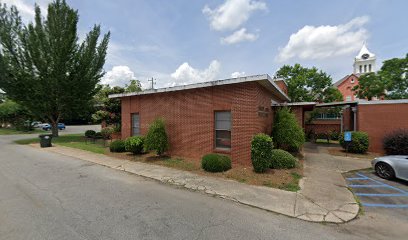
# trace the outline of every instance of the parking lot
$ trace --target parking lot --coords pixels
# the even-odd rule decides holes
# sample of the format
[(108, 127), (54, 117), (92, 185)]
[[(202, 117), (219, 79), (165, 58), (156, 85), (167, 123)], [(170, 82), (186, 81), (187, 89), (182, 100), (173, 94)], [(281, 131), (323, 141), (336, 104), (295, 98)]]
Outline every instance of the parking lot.
[(345, 176), (349, 187), (351, 188), (355, 195), (359, 200), (365, 212), (373, 212), (382, 214), (391, 215), (394, 217), (402, 219), (407, 219), (408, 209), (408, 182), (396, 180), (390, 181), (380, 178), (371, 170), (362, 171), (349, 173)]

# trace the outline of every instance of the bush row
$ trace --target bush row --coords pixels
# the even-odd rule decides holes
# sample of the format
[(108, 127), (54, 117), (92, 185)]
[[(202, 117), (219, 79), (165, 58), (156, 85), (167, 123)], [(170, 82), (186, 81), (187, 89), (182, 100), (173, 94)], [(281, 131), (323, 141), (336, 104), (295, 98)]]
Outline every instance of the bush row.
[(269, 168), (279, 169), (286, 168), (292, 168), (297, 167), (298, 161), (293, 155), (286, 151), (281, 149), (273, 149), (273, 143), (272, 138), (265, 134), (261, 133), (254, 136), (251, 143), (251, 158), (253, 167), (255, 172), (260, 173), (265, 172)]

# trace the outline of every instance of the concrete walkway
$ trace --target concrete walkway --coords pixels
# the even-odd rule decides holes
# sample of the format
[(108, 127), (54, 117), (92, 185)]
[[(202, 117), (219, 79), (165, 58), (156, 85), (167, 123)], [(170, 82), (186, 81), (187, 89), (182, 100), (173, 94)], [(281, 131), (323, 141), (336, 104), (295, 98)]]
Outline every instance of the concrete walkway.
[[(343, 223), (352, 220), (358, 215), (359, 207), (351, 192), (347, 189), (345, 181), (341, 174), (344, 171), (368, 167), (370, 162), (360, 160), (354, 165), (355, 160), (339, 157), (334, 157), (318, 149), (315, 154), (313, 149), (306, 148), (305, 176), (301, 181), (301, 190), (297, 192), (292, 192), (266, 187), (249, 185), (230, 180), (197, 175), (188, 172), (155, 165), (119, 159), (100, 154), (96, 154), (86, 151), (60, 146), (42, 149), (42, 150), (53, 152), (77, 158), (101, 165), (135, 174), (162, 182), (182, 187), (238, 202), (250, 206), (309, 221), (318, 222)], [(338, 166), (348, 166), (343, 168)]]

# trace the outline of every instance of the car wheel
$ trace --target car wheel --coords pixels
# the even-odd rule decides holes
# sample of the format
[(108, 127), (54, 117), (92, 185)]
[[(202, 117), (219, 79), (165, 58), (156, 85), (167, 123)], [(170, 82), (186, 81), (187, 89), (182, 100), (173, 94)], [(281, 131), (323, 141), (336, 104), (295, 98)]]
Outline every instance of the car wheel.
[(395, 173), (392, 167), (388, 164), (383, 162), (380, 162), (375, 165), (375, 171), (378, 176), (385, 179), (389, 180), (394, 178), (395, 177)]

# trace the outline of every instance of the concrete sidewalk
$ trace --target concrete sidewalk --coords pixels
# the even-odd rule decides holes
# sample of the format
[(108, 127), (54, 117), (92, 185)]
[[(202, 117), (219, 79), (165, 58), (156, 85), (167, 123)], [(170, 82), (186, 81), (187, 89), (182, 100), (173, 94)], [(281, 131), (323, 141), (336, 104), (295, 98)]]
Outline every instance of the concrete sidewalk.
[(341, 174), (341, 169), (336, 168), (331, 164), (329, 168), (321, 163), (330, 158), (332, 162), (341, 161), (345, 159), (334, 159), (334, 157), (324, 153), (310, 153), (306, 152), (305, 169), (305, 176), (301, 181), (301, 190), (297, 192), (291, 192), (267, 187), (248, 185), (231, 180), (227, 180), (193, 174), (188, 172), (155, 165), (148, 164), (119, 159), (100, 154), (96, 154), (86, 151), (60, 146), (42, 149), (43, 150), (57, 153), (77, 158), (101, 165), (135, 174), (162, 182), (182, 187), (238, 202), (243, 204), (292, 217), (294, 217), (308, 221), (319, 222), (341, 223), (349, 221), (355, 218), (358, 214), (359, 208), (351, 192), (347, 189), (345, 181)]

